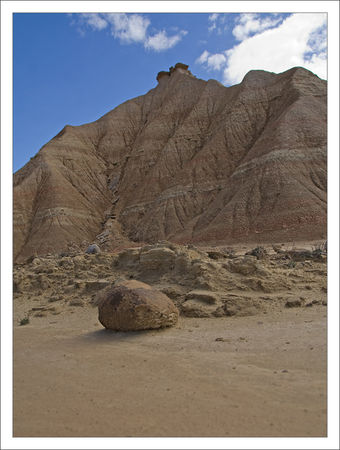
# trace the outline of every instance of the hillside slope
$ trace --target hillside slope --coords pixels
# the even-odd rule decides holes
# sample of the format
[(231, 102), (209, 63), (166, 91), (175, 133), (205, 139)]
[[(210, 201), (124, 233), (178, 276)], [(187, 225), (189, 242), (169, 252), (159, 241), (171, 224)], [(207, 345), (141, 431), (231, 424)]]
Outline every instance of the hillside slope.
[(171, 73), (161, 72), (158, 77), (158, 85), (146, 94), (125, 102), (93, 123), (75, 127), (67, 126), (40, 150), (35, 157), (14, 175), (14, 259), (19, 261), (32, 255), (65, 250), (73, 246), (83, 246), (94, 240), (106, 249), (128, 246), (133, 242), (152, 242), (165, 239), (169, 241), (203, 243), (266, 242), (320, 239), (326, 236), (326, 206), (327, 83), (303, 68), (294, 68), (280, 74), (251, 70), (237, 86), (226, 87), (214, 80), (205, 81), (194, 77), (181, 63)]

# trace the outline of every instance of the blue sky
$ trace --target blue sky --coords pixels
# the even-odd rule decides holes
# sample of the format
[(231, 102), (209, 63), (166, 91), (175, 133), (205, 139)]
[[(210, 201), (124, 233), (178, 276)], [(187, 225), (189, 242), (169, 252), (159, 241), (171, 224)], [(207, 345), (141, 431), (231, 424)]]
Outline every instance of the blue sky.
[(126, 14), (106, 13), (78, 14), (54, 13), (16, 13), (13, 17), (13, 171), (18, 170), (47, 142), (67, 124), (78, 125), (94, 121), (124, 101), (145, 93), (157, 85), (156, 76), (159, 71), (166, 70), (177, 62), (189, 63), (189, 69), (196, 77), (206, 79), (215, 78), (227, 86), (238, 83), (249, 70), (262, 69), (278, 73), (295, 66), (303, 66), (325, 79), (327, 63), (327, 15), (319, 13), (281, 14), (266, 14), (144, 13)]

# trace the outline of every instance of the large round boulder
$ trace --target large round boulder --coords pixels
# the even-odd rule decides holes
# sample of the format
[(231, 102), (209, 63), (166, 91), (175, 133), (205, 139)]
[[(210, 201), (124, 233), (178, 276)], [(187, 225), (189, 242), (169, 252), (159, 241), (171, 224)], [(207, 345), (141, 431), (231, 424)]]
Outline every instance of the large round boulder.
[(135, 280), (129, 280), (121, 283), (106, 290), (102, 293), (98, 304), (99, 318), (100, 323), (106, 328), (117, 331), (130, 331), (161, 328), (175, 325), (178, 319), (179, 313), (175, 305), (166, 295), (146, 284)]

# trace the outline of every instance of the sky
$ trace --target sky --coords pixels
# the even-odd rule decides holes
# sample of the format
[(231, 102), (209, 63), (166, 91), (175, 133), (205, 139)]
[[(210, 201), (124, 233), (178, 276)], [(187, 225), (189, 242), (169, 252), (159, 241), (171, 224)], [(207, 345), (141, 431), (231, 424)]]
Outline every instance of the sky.
[(268, 14), (246, 13), (78, 13), (14, 13), (13, 21), (13, 171), (17, 171), (66, 125), (79, 125), (94, 121), (126, 100), (142, 95), (157, 85), (156, 76), (159, 71), (167, 69), (178, 62), (189, 64), (189, 69), (195, 76), (206, 80), (213, 78), (228, 86), (239, 83), (250, 69), (260, 69), (279, 73), (296, 66), (302, 66), (310, 70), (323, 79), (327, 79), (327, 13), (278, 13)]

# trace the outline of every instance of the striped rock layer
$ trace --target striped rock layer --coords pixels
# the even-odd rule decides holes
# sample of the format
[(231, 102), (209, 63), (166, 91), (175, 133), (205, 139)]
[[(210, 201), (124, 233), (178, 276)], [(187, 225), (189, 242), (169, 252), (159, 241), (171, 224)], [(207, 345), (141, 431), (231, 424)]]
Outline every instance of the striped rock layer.
[(293, 68), (281, 74), (258, 71), (250, 71), (239, 85), (226, 87), (214, 80), (205, 81), (194, 77), (184, 64), (158, 76), (158, 85), (146, 94), (123, 103), (93, 123), (77, 126), (67, 126), (49, 142), (21, 169), (14, 176), (14, 259), (19, 261), (32, 255), (61, 251), (94, 242), (109, 250), (130, 246), (132, 242), (153, 242), (165, 240), (181, 243), (228, 244), (243, 242), (272, 242), (323, 239), (326, 234), (326, 195), (327, 83), (303, 68)]

